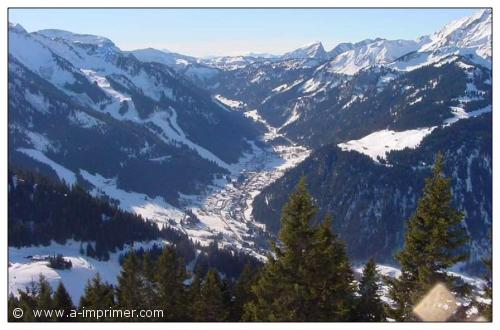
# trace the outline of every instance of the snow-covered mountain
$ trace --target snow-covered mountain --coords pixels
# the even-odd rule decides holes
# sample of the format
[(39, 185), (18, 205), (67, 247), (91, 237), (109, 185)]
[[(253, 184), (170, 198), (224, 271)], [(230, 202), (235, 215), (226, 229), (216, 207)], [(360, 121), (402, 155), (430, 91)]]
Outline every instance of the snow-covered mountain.
[[(354, 43), (343, 43), (336, 46), (327, 54), (333, 58), (325, 61), (312, 60), (286, 60), (271, 62), (255, 63), (236, 70), (219, 74), (205, 86), (216, 93), (230, 99), (239, 101), (259, 110), (264, 119), (273, 125), (281, 127), (284, 133), (292, 130), (299, 136), (303, 136), (303, 129), (312, 130), (311, 134), (304, 136), (305, 141), (311, 142), (311, 135), (326, 134), (332, 130), (314, 130), (312, 120), (318, 119), (318, 124), (329, 124), (336, 126), (338, 122), (330, 122), (322, 111), (317, 110), (320, 103), (330, 106), (324, 110), (331, 113), (338, 104), (344, 110), (363, 102), (369, 102), (372, 98), (368, 96), (370, 89), (374, 88), (374, 97), (403, 73), (432, 66), (441, 67), (448, 63), (456, 62), (460, 66), (465, 80), (470, 80), (469, 63), (488, 69), (491, 61), (486, 58), (477, 59), (469, 56), (474, 49), (491, 50), (491, 29), (486, 28), (491, 20), (491, 11), (485, 10), (461, 20), (462, 24), (449, 24), (446, 35), (459, 33), (465, 25), (470, 33), (461, 33), (465, 40), (479, 40), (474, 43), (470, 42), (464, 43), (461, 38), (453, 47), (451, 40), (446, 44), (437, 42), (437, 35), (445, 35), (441, 31), (432, 36), (423, 36), (415, 40), (405, 40), (369, 39)], [(455, 97), (459, 98), (466, 94), (474, 92), (464, 85)], [(416, 99), (408, 98), (409, 105), (413, 106), (419, 103)], [(436, 48), (432, 52), (429, 47), (432, 43)], [(447, 109), (451, 116), (453, 110)], [(482, 38), (474, 37), (478, 33)]]
[(193, 122), (204, 121), (208, 130), (212, 127), (229, 132), (224, 122), (237, 119), (237, 114), (232, 114), (222, 108), (211, 99), (210, 95), (201, 90), (178, 75), (166, 66), (160, 64), (140, 62), (132, 55), (122, 52), (108, 39), (96, 36), (82, 35), (56, 30), (44, 30), (31, 33), (10, 29), (9, 55), (23, 66), (55, 86), (81, 105), (109, 115), (115, 119), (148, 126), (151, 132), (168, 143), (179, 143), (188, 146), (203, 158), (208, 159), (223, 167), (227, 167), (227, 163), (235, 162), (238, 158), (238, 152), (228, 159), (210, 149), (219, 147), (214, 145), (210, 147), (199, 128), (192, 127)]
[(492, 53), (492, 16), (491, 9), (484, 9), (470, 16), (456, 20), (448, 24), (442, 29), (429, 37), (429, 41), (421, 46), (419, 50), (421, 52), (434, 51), (454, 53), (458, 51), (458, 54), (465, 55), (472, 53), (481, 58), (486, 59), (491, 59)]
[(326, 66), (327, 70), (338, 73), (350, 74), (351, 75), (356, 73), (360, 70), (377, 64), (387, 64), (402, 56), (418, 49), (420, 45), (418, 41), (404, 40), (395, 40), (377, 39), (370, 42), (362, 42), (355, 45), (351, 49), (341, 53), (332, 59)]
[(293, 59), (311, 59), (324, 60), (327, 58), (327, 54), (321, 42), (315, 42), (292, 51), (285, 54), (280, 58), (284, 60)]
[(408, 71), (421, 67), (445, 62), (460, 56), (465, 58), (484, 67), (491, 68), (492, 44), (492, 16), (491, 9), (484, 9), (470, 16), (459, 19), (448, 24), (442, 29), (429, 36), (425, 36), (421, 38), (421, 45), (418, 51), (403, 56), (388, 66), (397, 70)]
[[(101, 37), (74, 34), (66, 31), (46, 30), (28, 33), (18, 25), (11, 24), (9, 31), (9, 165), (35, 170), (70, 184), (79, 184), (95, 194), (104, 196), (126, 210), (140, 214), (146, 218), (164, 224), (168, 223), (182, 230), (181, 220), (186, 218), (184, 210), (179, 204), (179, 197), (204, 193), (215, 179), (233, 175), (241, 158), (254, 150), (257, 131), (245, 117), (214, 100), (212, 96), (164, 64), (139, 61), (134, 55), (123, 52), (110, 41)], [(204, 237), (216, 236), (199, 225)]]
[(488, 66), (491, 61), (491, 9), (484, 9), (470, 16), (449, 23), (439, 31), (429, 36), (425, 35), (413, 40), (389, 40), (381, 38), (373, 39), (368, 39), (353, 43), (349, 42), (340, 43), (329, 51), (325, 50), (321, 42), (317, 41), (286, 53), (281, 56), (262, 54), (250, 54), (243, 56), (222, 56), (202, 58), (196, 58), (179, 54), (153, 49), (136, 50), (132, 52), (141, 60), (159, 62), (185, 72), (196, 80), (216, 77), (219, 72), (207, 68), (234, 71), (256, 63), (285, 61), (292, 60), (315, 60), (312, 65), (318, 65), (328, 62), (324, 67), (331, 72), (352, 75), (363, 69), (376, 65), (381, 65), (404, 71), (438, 62), (450, 56), (455, 55), (467, 56), (473, 61), (482, 65)]

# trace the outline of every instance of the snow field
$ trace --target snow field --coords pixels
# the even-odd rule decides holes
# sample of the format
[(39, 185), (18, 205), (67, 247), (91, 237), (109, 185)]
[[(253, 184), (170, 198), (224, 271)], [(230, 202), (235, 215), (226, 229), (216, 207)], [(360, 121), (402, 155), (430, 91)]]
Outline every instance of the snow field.
[[(77, 304), (84, 292), (85, 284), (98, 273), (103, 281), (112, 284), (116, 284), (121, 268), (119, 261), (120, 256), (131, 248), (132, 246), (125, 246), (124, 249), (110, 254), (110, 259), (107, 261), (100, 261), (80, 254), (80, 242), (69, 240), (63, 245), (53, 242), (48, 246), (35, 246), (19, 248), (11, 247), (8, 248), (9, 258), (8, 277), (9, 275), (9, 292), (17, 296), (19, 290), (24, 290), (34, 282), (38, 281), (40, 275), (44, 275), (55, 291), (58, 284), (62, 281), (75, 304)], [(72, 261), (72, 268), (67, 270), (62, 270), (50, 268), (47, 261), (32, 261), (28, 256), (48, 256), (61, 253), (65, 259)], [(138, 242), (134, 243), (133, 248), (136, 249), (142, 248), (147, 249), (151, 248), (154, 244), (161, 245), (167, 244), (166, 241), (157, 240), (148, 242)]]
[(373, 159), (374, 161), (379, 162), (378, 158), (385, 159), (389, 152), (395, 150), (402, 150), (406, 148), (414, 149), (414, 148), (418, 147), (423, 138), (432, 132), (436, 127), (432, 127), (430, 128), (422, 128), (398, 132), (386, 129), (374, 132), (358, 140), (353, 140), (338, 144), (339, 147), (344, 151), (356, 151), (366, 155)]

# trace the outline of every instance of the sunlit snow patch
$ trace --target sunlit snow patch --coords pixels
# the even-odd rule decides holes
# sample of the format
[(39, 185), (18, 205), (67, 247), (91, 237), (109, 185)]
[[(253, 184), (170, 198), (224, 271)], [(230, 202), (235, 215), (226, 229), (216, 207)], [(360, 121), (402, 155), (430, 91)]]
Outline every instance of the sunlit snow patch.
[(229, 99), (221, 95), (218, 94), (213, 97), (217, 100), (217, 101), (230, 108), (231, 109), (238, 109), (243, 107), (244, 105), (245, 107), (245, 103), (241, 101)]
[(163, 111), (158, 111), (152, 114), (146, 121), (153, 124), (162, 130), (162, 134), (157, 134), (161, 139), (167, 143), (176, 142), (181, 143), (198, 153), (199, 156), (205, 159), (213, 162), (219, 166), (230, 171), (232, 170), (231, 166), (207, 149), (195, 143), (188, 138), (177, 122), (177, 112), (171, 106), (170, 108), (171, 115)]
[(296, 121), (300, 118), (300, 112), (296, 109), (298, 108), (298, 104), (295, 104), (292, 110), (292, 113), (285, 123), (277, 130), (279, 130), (291, 124)]
[(306, 93), (308, 93), (316, 91), (319, 87), (321, 83), (321, 82), (316, 80), (313, 78), (309, 80), (302, 86), (302, 91)]
[(150, 198), (145, 194), (134, 192), (125, 191), (117, 187), (116, 178), (109, 179), (97, 174), (93, 175), (84, 170), (80, 170), (80, 175), (95, 187), (90, 193), (95, 196), (99, 196), (103, 194), (115, 200), (119, 201), (119, 205), (121, 209), (141, 215), (144, 218), (154, 221), (160, 225), (166, 224), (169, 220), (180, 221), (184, 216), (184, 214), (173, 206), (168, 203), (161, 197)]
[(452, 111), (453, 117), (449, 118), (444, 121), (444, 125), (446, 126), (454, 123), (462, 119), (466, 119), (476, 117), (485, 113), (491, 112), (493, 108), (489, 105), (485, 107), (480, 109), (468, 112), (466, 112), (463, 108), (459, 107), (450, 107)]
[(131, 97), (125, 95), (117, 91), (111, 87), (111, 85), (107, 79), (103, 76), (99, 76), (95, 71), (86, 69), (81, 69), (81, 72), (85, 74), (91, 82), (97, 84), (101, 89), (105, 91), (105, 93), (120, 102), (129, 101), (131, 101)]
[(19, 148), (16, 150), (42, 163), (47, 165), (53, 169), (56, 173), (60, 179), (71, 185), (76, 184), (77, 179), (76, 178), (75, 173), (50, 159), (44, 154), (40, 151), (35, 149)]
[(419, 146), (424, 137), (431, 133), (436, 127), (431, 127), (429, 128), (421, 128), (398, 132), (386, 129), (374, 132), (358, 140), (353, 140), (338, 144), (339, 147), (344, 151), (355, 151), (367, 155), (375, 161), (378, 162), (378, 158), (385, 159), (389, 152), (395, 150), (402, 150), (406, 148), (410, 148), (413, 149)]

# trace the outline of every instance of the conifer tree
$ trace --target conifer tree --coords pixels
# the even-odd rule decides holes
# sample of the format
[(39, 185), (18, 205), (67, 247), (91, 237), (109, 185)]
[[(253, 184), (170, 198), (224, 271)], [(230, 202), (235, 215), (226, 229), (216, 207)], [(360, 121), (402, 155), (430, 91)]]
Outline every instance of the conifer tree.
[[(83, 295), (80, 299), (80, 304), (79, 309), (106, 310), (110, 308), (114, 308), (116, 305), (114, 295), (114, 290), (112, 286), (106, 283), (103, 283), (98, 272), (93, 279), (88, 281), (84, 291)], [(96, 321), (92, 319), (88, 321)]]
[(147, 309), (152, 309), (157, 308), (159, 304), (158, 297), (158, 286), (156, 280), (156, 276), (155, 263), (151, 259), (150, 252), (145, 252), (142, 257), (142, 262), (144, 278), (144, 299), (145, 297), (144, 308)]
[(144, 278), (141, 267), (140, 261), (136, 253), (132, 250), (124, 260), (121, 272), (118, 278), (117, 295), (118, 305), (124, 308), (131, 309), (141, 309), (145, 306), (144, 289)]
[(256, 298), (245, 306), (245, 319), (256, 321), (307, 321), (307, 313), (304, 309), (307, 298), (307, 284), (304, 280), (303, 271), (306, 267), (306, 254), (311, 248), (314, 232), (310, 223), (317, 213), (306, 187), (305, 179), (303, 177), (290, 197), (288, 203), (283, 207), (281, 222), (281, 230), (279, 234), (280, 246), (274, 242), (272, 248), (276, 257), (270, 256), (257, 282), (251, 289)]
[[(43, 275), (40, 275), (39, 280), (37, 284), (37, 290), (35, 303), (37, 309), (49, 310), (53, 308), (52, 289), (49, 283)], [(38, 318), (38, 321), (47, 321), (51, 319), (43, 314)]]
[(455, 209), (452, 204), (452, 196), (450, 180), (443, 176), (444, 156), (438, 153), (432, 175), (426, 179), (423, 195), (419, 201), (416, 212), (408, 221), (404, 247), (396, 256), (401, 266), (402, 274), (399, 279), (388, 280), (391, 298), (395, 303), (395, 308), (391, 311), (391, 317), (397, 320), (413, 320), (412, 309), (422, 296), (438, 282), (442, 282), (452, 287), (454, 278), (447, 274), (446, 270), (459, 262), (467, 260), (468, 256), (464, 249), (464, 245), (468, 239), (466, 232), (462, 224), (463, 214)]
[(412, 292), (412, 287), (408, 279), (410, 277), (406, 274), (401, 274), (399, 278), (393, 278), (388, 276), (384, 276), (384, 281), (388, 287), (388, 294), (392, 302), (386, 309), (387, 316), (391, 319), (399, 322), (407, 320), (409, 321), (413, 321), (412, 312), (414, 306), (411, 300)]
[(17, 299), (17, 306), (23, 310), (23, 317), (15, 320), (19, 321), (37, 321), (32, 311), (37, 308), (37, 299), (38, 291), (36, 282), (31, 282), (30, 286), (26, 286), (26, 290), (18, 290), (19, 296)]
[(159, 305), (156, 307), (164, 310), (164, 320), (169, 321), (177, 321), (184, 320), (186, 316), (185, 306), (187, 302), (185, 299), (186, 291), (183, 282), (186, 278), (186, 274), (185, 265), (182, 259), (178, 257), (172, 247), (166, 247), (161, 255), (158, 259), (156, 266), (156, 279), (158, 294), (158, 301)]
[(143, 268), (143, 272), (145, 279), (152, 281), (155, 279), (156, 267), (155, 262), (153, 262), (152, 258), (149, 251), (143, 254), (142, 260)]
[(354, 287), (353, 283), (354, 279), (351, 266), (348, 259), (344, 243), (338, 239), (337, 235), (332, 232), (332, 219), (328, 215), (323, 222), (316, 228), (314, 236), (314, 242), (310, 254), (306, 257), (308, 271), (306, 277), (310, 294), (310, 301), (308, 301), (308, 320), (313, 321), (348, 321), (352, 318), (354, 302)]
[(224, 283), (221, 280), (218, 273), (215, 269), (210, 269), (207, 273), (202, 284), (198, 298), (197, 305), (194, 317), (195, 321), (214, 322), (219, 322), (227, 320), (229, 314), (227, 296)]
[(203, 307), (202, 308), (203, 301), (201, 301), (200, 297), (201, 285), (202, 277), (199, 271), (195, 271), (191, 284), (188, 289), (187, 297), (189, 302), (188, 309), (189, 314), (188, 319), (191, 321), (195, 321), (198, 314), (201, 314), (197, 311), (201, 311)]
[(95, 253), (96, 255), (93, 245), (91, 243), (87, 243), (86, 250), (86, 255), (93, 258), (94, 256), (95, 258)]
[(234, 287), (233, 292), (233, 300), (231, 305), (230, 320), (233, 321), (239, 321), (242, 319), (244, 310), (244, 305), (249, 302), (254, 298), (251, 289), (257, 278), (257, 270), (253, 268), (247, 263), (243, 269)]
[(320, 225), (314, 228), (311, 224), (316, 214), (316, 209), (306, 187), (305, 179), (302, 178), (283, 210), (281, 222), (282, 227), (279, 236), (280, 244), (273, 244), (274, 256), (270, 256), (255, 285), (252, 286), (253, 300), (245, 305), (244, 319), (258, 321), (316, 321), (323, 320), (335, 321), (348, 320), (351, 314), (353, 297), (352, 273), (343, 245), (331, 231), (331, 222), (328, 218)]
[(60, 310), (64, 310), (65, 317), (58, 317), (56, 321), (70, 321), (73, 319), (67, 316), (70, 315), (71, 311), (75, 309), (75, 306), (74, 306), (70, 296), (62, 282), (60, 282), (58, 286), (54, 295), (53, 303), (54, 309)]
[(359, 296), (356, 300), (356, 307), (355, 320), (357, 321), (370, 322), (378, 322), (385, 321), (384, 305), (380, 298), (379, 291), (379, 285), (380, 277), (376, 268), (376, 264), (373, 259), (370, 259), (363, 269), (363, 274), (359, 284), (359, 291), (358, 289)]
[(43, 275), (40, 275), (38, 282), (33, 282), (24, 290), (19, 290), (19, 299), (12, 296), (9, 297), (9, 317), (12, 316), (12, 309), (17, 307), (23, 309), (23, 316), (15, 321), (51, 321), (50, 317), (43, 313), (36, 317), (33, 312), (35, 309), (44, 310), (50, 310), (54, 308), (52, 296), (52, 289), (49, 283)]

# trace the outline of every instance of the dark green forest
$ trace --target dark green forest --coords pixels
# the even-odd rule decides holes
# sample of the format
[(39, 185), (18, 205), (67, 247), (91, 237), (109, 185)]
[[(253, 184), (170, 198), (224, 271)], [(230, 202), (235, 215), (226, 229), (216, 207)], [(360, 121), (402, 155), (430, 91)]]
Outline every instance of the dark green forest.
[[(447, 269), (469, 258), (464, 248), (469, 238), (462, 224), (463, 214), (452, 205), (452, 192), (449, 179), (443, 175), (444, 157), (438, 153), (431, 175), (425, 181), (422, 196), (413, 215), (408, 219), (404, 247), (394, 256), (400, 265), (402, 274), (397, 278), (385, 277), (378, 273), (375, 261), (371, 259), (365, 264), (361, 277), (356, 279), (344, 244), (332, 229), (333, 216), (327, 215), (318, 223), (314, 221), (318, 211), (308, 190), (305, 178), (301, 179), (282, 211), (280, 232), (277, 241), (271, 242), (272, 250), (264, 264), (244, 255), (218, 249), (216, 242), (202, 252), (204, 262), (198, 262), (192, 271), (188, 271), (186, 265), (194, 257), (185, 250), (202, 248), (180, 238), (171, 246), (144, 251), (131, 250), (122, 258), (122, 269), (116, 285), (104, 283), (98, 275), (87, 283), (84, 295), (78, 302), (72, 302), (62, 282), (55, 292), (43, 277), (16, 296), (9, 296), (9, 317), (11, 321), (96, 321), (83, 318), (34, 318), (32, 310), (53, 308), (68, 311), (75, 309), (160, 309), (165, 312), (160, 318), (104, 319), (104, 321), (228, 321), (331, 322), (348, 321), (381, 322), (390, 320), (401, 321), (420, 321), (412, 311), (418, 303), (436, 283), (443, 283), (455, 297), (470, 300), (485, 320), (491, 320), (491, 305), (475, 301), (473, 289), (457, 277), (447, 273)], [(18, 246), (30, 243), (42, 244), (54, 239), (98, 240), (98, 235), (105, 230), (117, 236), (108, 237), (112, 243), (103, 246), (103, 251), (111, 251), (130, 241), (172, 236), (174, 232), (157, 230), (142, 219), (109, 206), (105, 201), (96, 200), (77, 187), (69, 188), (49, 183), (26, 173), (17, 172), (9, 177), (10, 188), (9, 212), (22, 210), (23, 196), (33, 196), (31, 210), (42, 201), (45, 208), (53, 211), (45, 216), (43, 222), (30, 226), (19, 219), (36, 219), (26, 215), (9, 218), (10, 244)], [(84, 223), (75, 222), (73, 229), (63, 222), (59, 225), (59, 231), (50, 237), (47, 227), (61, 219), (75, 208), (81, 212), (86, 202), (86, 216), (101, 219), (100, 213), (109, 215), (109, 220), (89, 224), (95, 231), (89, 231)], [(482, 298), (491, 299), (491, 274), (485, 274), (486, 284)], [(465, 317), (465, 306), (461, 306), (448, 320), (463, 321)], [(25, 311), (23, 319), (12, 318), (13, 308), (21, 308)], [(382, 299), (381, 286), (388, 286), (389, 300)], [(44, 240), (21, 241), (23, 237), (41, 236)], [(51, 195), (50, 190), (57, 191), (58, 199), (43, 198)], [(122, 234), (114, 233), (114, 224), (122, 229)], [(97, 257), (105, 258), (105, 252), (95, 252)], [(491, 259), (484, 261), (491, 273)], [(54, 207), (62, 202), (65, 207)]]

